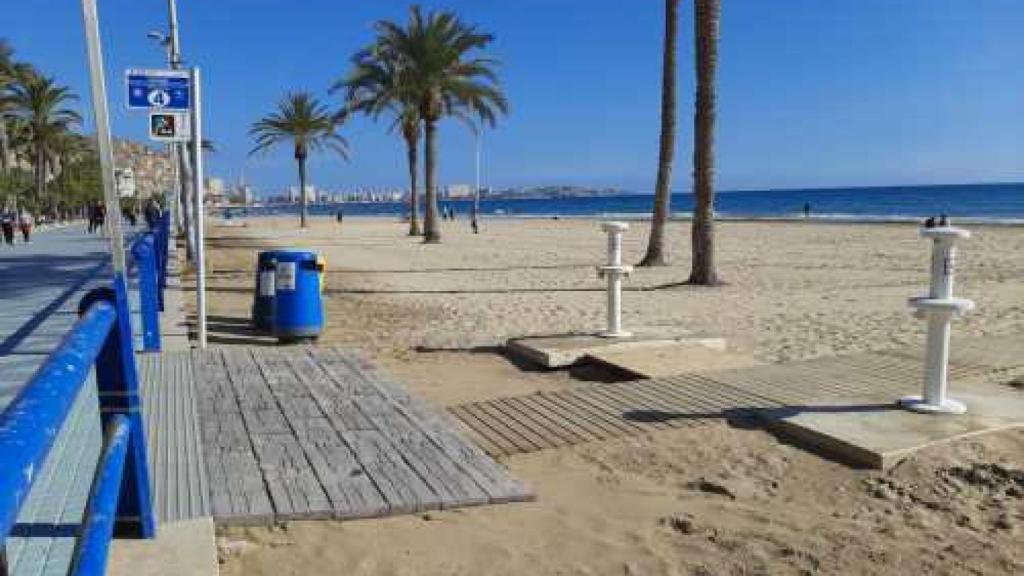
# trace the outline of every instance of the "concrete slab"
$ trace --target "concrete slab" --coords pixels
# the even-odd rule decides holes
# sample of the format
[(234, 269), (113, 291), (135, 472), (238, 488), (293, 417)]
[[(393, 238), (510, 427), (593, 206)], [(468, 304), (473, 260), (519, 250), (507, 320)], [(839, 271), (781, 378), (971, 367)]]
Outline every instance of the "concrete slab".
[(208, 517), (185, 521), (161, 524), (158, 529), (158, 537), (153, 540), (135, 540), (115, 539), (112, 543), (107, 570), (109, 576), (218, 576), (219, 570), (213, 519)]
[(669, 343), (665, 345), (634, 348), (597, 350), (588, 354), (584, 360), (609, 366), (630, 374), (639, 379), (656, 378), (691, 372), (723, 370), (758, 366), (764, 364), (748, 355), (720, 349), (717, 345), (719, 339), (705, 339), (710, 341), (711, 346), (704, 340), (690, 341), (686, 340)]
[(634, 331), (632, 336), (621, 338), (603, 338), (594, 334), (568, 334), (515, 338), (507, 340), (506, 347), (511, 353), (548, 368), (565, 368), (578, 362), (586, 356), (596, 353), (668, 346), (684, 341), (724, 350), (725, 340), (718, 338), (691, 338), (677, 330), (670, 332), (660, 329), (643, 329)]
[(929, 415), (907, 411), (892, 405), (826, 406), (790, 407), (760, 411), (768, 428), (820, 453), (852, 465), (884, 470), (914, 451), (970, 436), (1024, 426), (1024, 392), (996, 384), (960, 384), (953, 395), (968, 406), (968, 412), (963, 415)]

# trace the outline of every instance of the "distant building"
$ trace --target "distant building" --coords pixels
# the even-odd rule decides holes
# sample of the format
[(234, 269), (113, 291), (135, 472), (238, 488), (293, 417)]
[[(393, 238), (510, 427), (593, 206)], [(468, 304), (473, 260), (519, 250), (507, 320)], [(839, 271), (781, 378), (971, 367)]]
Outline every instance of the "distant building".
[(132, 168), (126, 167), (127, 168), (115, 169), (115, 188), (119, 197), (124, 198), (132, 198), (136, 197), (137, 192), (134, 172)]
[(451, 184), (446, 187), (446, 192), (445, 196), (450, 199), (456, 199), (473, 197), (473, 189), (471, 185), (467, 184)]
[(225, 194), (226, 193), (225, 184), (223, 180), (219, 178), (207, 178), (205, 183), (204, 196), (204, 203), (214, 205), (219, 205), (225, 203), (226, 199)]
[[(115, 179), (117, 179), (117, 173), (121, 173), (121, 181), (117, 189), (124, 196), (136, 197), (142, 200), (151, 197), (160, 197), (174, 187), (174, 166), (166, 150), (156, 149), (146, 144), (115, 138), (113, 142), (115, 167)], [(93, 146), (95, 141), (90, 139)]]

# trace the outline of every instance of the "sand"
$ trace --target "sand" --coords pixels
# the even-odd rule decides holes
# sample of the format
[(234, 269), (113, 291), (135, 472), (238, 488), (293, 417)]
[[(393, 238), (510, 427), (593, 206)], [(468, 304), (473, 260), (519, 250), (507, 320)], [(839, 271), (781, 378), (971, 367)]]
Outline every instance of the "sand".
[[(788, 445), (759, 430), (716, 424), (507, 458), (503, 463), (536, 488), (538, 501), (362, 522), (294, 522), (276, 527), (220, 530), (224, 574), (1011, 574), (1024, 572), (1024, 431), (1008, 431), (921, 452), (887, 473), (851, 469)], [(297, 232), (294, 217), (212, 223), (209, 256), (211, 343), (225, 345), (264, 343), (247, 329), (256, 250), (263, 246), (315, 246), (326, 256), (330, 270), (326, 295), (328, 326), (321, 341), (366, 349), (400, 382), (439, 407), (488, 398), (582, 385), (603, 379), (601, 371), (542, 371), (505, 357), (499, 346), (509, 337), (594, 330), (603, 326), (603, 285), (593, 268), (604, 259), (605, 241), (594, 220), (486, 220), (481, 235), (472, 235), (467, 222), (445, 223), (443, 245), (427, 246), (403, 235), (405, 225), (388, 219), (347, 219), (343, 226), (318, 218), (310, 231)], [(687, 222), (669, 225), (671, 267), (638, 270), (625, 284), (624, 325), (727, 338), (731, 351), (768, 363), (922, 343), (924, 324), (911, 315), (905, 301), (926, 288), (928, 248), (914, 226), (736, 222), (719, 225), (719, 272), (727, 284), (713, 289), (684, 286), (689, 264)], [(955, 325), (960, 335), (1006, 334), (1024, 331), (1024, 228), (977, 227), (960, 254), (957, 292), (976, 300), (977, 311)], [(646, 235), (645, 224), (637, 222), (626, 235), (626, 260), (638, 261)], [(1020, 374), (999, 374), (1006, 381)]]

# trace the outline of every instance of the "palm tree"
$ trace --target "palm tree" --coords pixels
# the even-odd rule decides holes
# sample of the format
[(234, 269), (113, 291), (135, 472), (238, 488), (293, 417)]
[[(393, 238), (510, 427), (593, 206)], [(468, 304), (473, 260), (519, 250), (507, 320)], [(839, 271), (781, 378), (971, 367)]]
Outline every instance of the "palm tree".
[(33, 164), (35, 185), (35, 201), (38, 206), (46, 191), (47, 168), (59, 139), (69, 131), (72, 126), (81, 122), (81, 117), (76, 111), (63, 107), (67, 103), (78, 99), (67, 87), (57, 85), (53, 78), (44, 76), (32, 71), (23, 71), (15, 75), (17, 79), (9, 88), (8, 100), (13, 115), (21, 120)]
[(676, 134), (676, 91), (677, 75), (676, 64), (679, 0), (665, 0), (665, 27), (663, 47), (662, 91), (661, 100), (661, 129), (659, 145), (659, 159), (650, 237), (646, 254), (640, 263), (641, 266), (661, 266), (668, 263), (664, 247), (664, 230), (670, 209), (672, 173)]
[(717, 61), (720, 20), (720, 0), (695, 0), (695, 27), (697, 83), (694, 124), (694, 183), (695, 205), (692, 227), (692, 266), (688, 283), (711, 286), (719, 283), (715, 265), (714, 222), (714, 141)]
[(386, 52), (382, 52), (372, 45), (355, 53), (352, 59), (353, 69), (346, 78), (335, 83), (331, 88), (332, 93), (342, 90), (346, 91), (346, 109), (350, 112), (361, 112), (376, 120), (385, 112), (395, 116), (390, 130), (399, 132), (405, 143), (410, 182), (410, 197), (409, 201), (410, 219), (409, 236), (421, 235), (418, 212), (418, 172), (419, 142), (421, 134), (419, 108), (415, 96), (409, 89), (408, 82), (403, 81), (402, 70), (396, 58)]
[(380, 21), (375, 25), (378, 35), (375, 47), (383, 57), (395, 59), (401, 72), (401, 80), (417, 103), (419, 116), (424, 125), (426, 206), (424, 232), (426, 244), (442, 241), (437, 219), (436, 176), (437, 151), (437, 124), (443, 117), (476, 118), (493, 127), (498, 114), (507, 112), (507, 100), (499, 88), (494, 59), (473, 56), (474, 52), (483, 49), (493, 41), (493, 35), (478, 32), (477, 28), (464, 23), (451, 11), (430, 12), (425, 17), (418, 6), (412, 6), (406, 27), (387, 21)]
[(298, 164), (301, 204), (301, 227), (306, 229), (308, 212), (306, 193), (307, 170), (306, 163), (309, 153), (326, 150), (334, 151), (347, 160), (347, 141), (335, 131), (344, 117), (332, 113), (311, 94), (307, 92), (293, 92), (285, 95), (279, 103), (277, 110), (253, 124), (249, 132), (257, 143), (250, 154), (266, 150), (277, 144), (291, 142), (294, 147), (294, 157)]
[(7, 171), (10, 152), (10, 142), (6, 114), (10, 110), (5, 97), (11, 84), (14, 82), (16, 66), (13, 56), (14, 51), (10, 44), (4, 39), (0, 38), (0, 175), (5, 175)]

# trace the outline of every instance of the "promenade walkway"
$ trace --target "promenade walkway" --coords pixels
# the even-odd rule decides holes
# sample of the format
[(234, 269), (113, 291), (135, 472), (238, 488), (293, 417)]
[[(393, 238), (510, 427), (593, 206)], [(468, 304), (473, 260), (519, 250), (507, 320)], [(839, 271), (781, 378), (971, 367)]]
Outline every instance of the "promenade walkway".
[[(0, 411), (8, 404), (77, 320), (77, 303), (87, 291), (110, 282), (111, 275), (105, 237), (87, 234), (83, 224), (35, 233), (32, 243), (0, 247)], [(97, 412), (96, 385), (90, 382), (85, 385), (22, 511), (19, 522), (7, 545), (8, 563), (11, 574), (23, 576), (64, 572), (70, 560), (76, 528), (81, 518), (101, 444), (101, 431)]]

